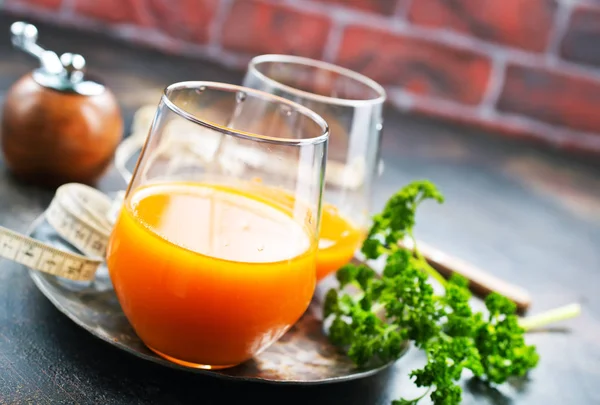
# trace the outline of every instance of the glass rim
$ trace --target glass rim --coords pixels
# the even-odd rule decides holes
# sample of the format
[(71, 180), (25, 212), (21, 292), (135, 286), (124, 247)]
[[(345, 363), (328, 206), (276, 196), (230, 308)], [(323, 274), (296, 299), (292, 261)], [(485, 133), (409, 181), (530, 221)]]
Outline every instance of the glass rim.
[[(328, 140), (329, 136), (329, 127), (325, 119), (315, 112), (304, 106), (287, 99), (262, 91), (242, 86), (227, 83), (207, 81), (183, 81), (170, 84), (164, 90), (161, 98), (167, 107), (176, 114), (193, 123), (228, 135), (243, 139), (275, 144), (295, 146), (314, 145), (322, 143)], [(279, 138), (235, 129), (200, 118), (178, 106), (169, 98), (169, 92), (175, 90), (200, 88), (203, 87), (228, 92), (243, 92), (270, 102), (276, 102), (287, 105), (313, 121), (321, 128), (321, 134), (314, 137), (296, 139), (298, 138)]]
[[(311, 100), (324, 103), (348, 106), (382, 104), (388, 98), (384, 88), (374, 80), (362, 74), (347, 68), (331, 63), (315, 59), (299, 56), (279, 54), (264, 54), (252, 58), (248, 65), (248, 69), (274, 87)], [(325, 96), (295, 88), (277, 81), (262, 73), (256, 66), (266, 62), (278, 62), (295, 64), (308, 66), (336, 73), (354, 80), (368, 87), (376, 92), (378, 96), (374, 98), (354, 99)]]

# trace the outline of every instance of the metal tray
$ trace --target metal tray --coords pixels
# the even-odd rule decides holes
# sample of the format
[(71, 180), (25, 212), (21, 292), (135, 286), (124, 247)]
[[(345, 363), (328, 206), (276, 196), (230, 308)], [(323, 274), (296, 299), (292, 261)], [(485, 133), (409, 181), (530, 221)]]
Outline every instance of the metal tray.
[[(79, 283), (31, 270), (30, 275), (38, 288), (58, 309), (77, 324), (95, 336), (116, 347), (143, 359), (165, 366), (221, 378), (283, 384), (313, 385), (345, 381), (367, 377), (389, 367), (391, 363), (378, 367), (358, 370), (349, 359), (329, 342), (322, 329), (321, 314), (321, 300), (331, 285), (326, 280), (319, 285), (309, 308), (300, 320), (279, 340), (255, 358), (240, 365), (229, 369), (214, 371), (183, 367), (170, 362), (150, 351), (137, 336), (124, 315), (115, 294), (108, 275), (107, 269), (104, 267), (99, 269), (95, 280), (91, 283)], [(30, 227), (29, 236), (68, 251), (77, 252), (75, 248), (61, 238), (41, 216)]]

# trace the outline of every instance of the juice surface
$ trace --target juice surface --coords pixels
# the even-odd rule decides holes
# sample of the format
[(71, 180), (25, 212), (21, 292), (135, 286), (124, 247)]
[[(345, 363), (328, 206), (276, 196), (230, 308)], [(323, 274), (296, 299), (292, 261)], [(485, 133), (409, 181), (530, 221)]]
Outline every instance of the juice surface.
[(109, 244), (107, 261), (112, 281), (123, 310), (137, 333), (147, 346), (168, 358), (183, 364), (216, 368), (238, 364), (250, 358), (279, 338), (299, 318), (309, 305), (315, 286), (316, 260), (316, 244), (304, 227), (295, 221), (285, 209), (256, 195), (224, 186), (194, 183), (170, 183), (145, 186), (131, 193), (117, 221)]
[(355, 252), (360, 246), (365, 235), (363, 231), (341, 215), (336, 207), (330, 204), (325, 203), (322, 208), (321, 229), (319, 236), (319, 249), (317, 255), (317, 280), (319, 281), (331, 273), (336, 271), (341, 267), (351, 261)]
[[(357, 226), (350, 220), (341, 214), (336, 206), (330, 203), (323, 202), (322, 209), (317, 258), (317, 281), (321, 280), (352, 260), (357, 249), (359, 249), (366, 235), (365, 230)], [(260, 194), (287, 207), (291, 210), (297, 202), (293, 195), (286, 191), (269, 187), (263, 187), (257, 188), (256, 183), (254, 187)]]

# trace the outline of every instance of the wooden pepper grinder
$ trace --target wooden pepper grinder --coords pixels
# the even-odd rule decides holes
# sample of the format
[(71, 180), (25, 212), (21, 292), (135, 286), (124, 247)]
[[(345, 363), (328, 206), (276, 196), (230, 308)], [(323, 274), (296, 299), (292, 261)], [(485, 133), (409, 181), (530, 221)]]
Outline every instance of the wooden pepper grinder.
[(102, 175), (111, 163), (116, 148), (122, 138), (123, 120), (116, 100), (111, 91), (101, 84), (85, 77), (85, 60), (81, 55), (66, 53), (58, 57), (56, 53), (41, 48), (37, 43), (37, 30), (35, 26), (16, 21), (11, 27), (12, 42), (15, 46), (39, 59), (41, 67), (19, 79), (8, 91), (4, 104), (0, 136), (5, 165), (18, 179), (38, 185), (53, 187), (69, 182), (76, 182), (93, 185)]

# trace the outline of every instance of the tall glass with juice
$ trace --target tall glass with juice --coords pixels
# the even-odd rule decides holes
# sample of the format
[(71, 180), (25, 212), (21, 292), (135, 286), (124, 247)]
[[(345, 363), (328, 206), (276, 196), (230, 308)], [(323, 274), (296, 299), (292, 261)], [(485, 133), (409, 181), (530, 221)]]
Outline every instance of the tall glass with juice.
[(317, 279), (321, 279), (350, 261), (363, 241), (369, 218), (371, 186), (381, 167), (379, 159), (379, 149), (382, 126), (382, 110), (386, 95), (384, 89), (378, 84), (365, 76), (344, 68), (320, 61), (288, 55), (264, 55), (254, 58), (250, 63), (244, 81), (244, 85), (284, 97), (307, 107), (319, 114), (328, 122), (331, 131), (326, 172), (326, 180), (317, 265)]
[[(233, 366), (251, 358), (277, 340), (306, 311), (314, 291), (320, 209), (328, 131), (325, 121), (311, 110), (284, 99), (248, 88), (208, 82), (187, 82), (169, 86), (161, 100), (153, 125), (139, 160), (109, 243), (107, 261), (112, 282), (124, 312), (138, 335), (151, 350), (176, 363), (186, 366), (213, 369)], [(252, 165), (239, 157), (251, 155), (286, 160), (286, 172), (265, 171), (260, 163)], [(204, 160), (187, 159), (185, 149), (202, 148)]]

